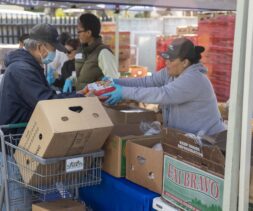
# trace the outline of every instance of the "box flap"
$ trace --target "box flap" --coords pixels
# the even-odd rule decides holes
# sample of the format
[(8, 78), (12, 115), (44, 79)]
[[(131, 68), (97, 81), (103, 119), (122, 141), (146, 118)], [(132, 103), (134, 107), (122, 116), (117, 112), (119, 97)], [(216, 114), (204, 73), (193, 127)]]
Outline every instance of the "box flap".
[(32, 205), (32, 210), (37, 211), (67, 211), (69, 210), (82, 211), (86, 210), (85, 206), (82, 204), (76, 201), (71, 200), (67, 199), (62, 199), (60, 200), (48, 202), (44, 202), (38, 203)]
[(132, 138), (134, 139), (129, 138), (128, 141), (135, 144), (140, 145), (144, 147), (151, 148), (157, 143), (161, 143), (162, 141), (162, 136), (160, 133), (159, 135), (145, 136), (139, 136)]
[[(206, 142), (201, 146), (193, 139), (185, 135), (186, 133), (182, 131), (176, 129), (170, 128), (166, 128), (161, 132), (163, 133), (162, 144), (164, 152), (177, 158), (177, 159), (185, 161), (202, 169), (206, 171), (213, 172), (220, 175), (224, 175), (225, 160), (225, 156), (224, 151), (217, 145), (226, 142), (226, 133), (222, 132), (221, 134), (217, 134), (209, 138), (209, 143), (211, 139), (215, 144), (211, 144)], [(207, 136), (206, 139), (207, 141)]]

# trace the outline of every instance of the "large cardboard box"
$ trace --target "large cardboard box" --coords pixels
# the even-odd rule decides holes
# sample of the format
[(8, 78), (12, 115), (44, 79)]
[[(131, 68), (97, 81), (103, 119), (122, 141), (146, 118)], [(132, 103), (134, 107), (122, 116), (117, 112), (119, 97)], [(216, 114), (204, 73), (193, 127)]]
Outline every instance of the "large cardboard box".
[(121, 106), (110, 106), (112, 107), (105, 106), (106, 111), (109, 116), (114, 124), (138, 124), (143, 121), (146, 122), (154, 121), (156, 120), (156, 116), (155, 112), (147, 110), (142, 108), (124, 105), (119, 105)]
[(67, 199), (63, 199), (59, 200), (50, 202), (46, 202), (38, 203), (32, 205), (32, 211), (84, 211), (86, 210), (85, 205), (84, 205), (79, 202)]
[(190, 210), (210, 210), (208, 209), (218, 210), (222, 210), (223, 191), (225, 160), (224, 151), (217, 145), (225, 145), (222, 143), (226, 142), (226, 131), (219, 133), (212, 137), (203, 137), (203, 146), (199, 146), (195, 140), (190, 137), (186, 136), (184, 132), (171, 128), (163, 129), (163, 148), (165, 153), (164, 157), (163, 188), (162, 197), (166, 200), (183, 209)]
[(125, 177), (126, 173), (126, 157), (125, 153), (126, 143), (129, 139), (133, 139), (143, 134), (139, 127), (139, 124), (117, 124), (119, 125), (115, 125), (113, 130), (111, 134), (107, 140), (106, 141), (103, 147), (105, 154), (103, 162), (103, 170), (112, 175), (116, 177)]
[(73, 155), (95, 151), (101, 148), (112, 129), (113, 125), (111, 121), (100, 102), (96, 97), (88, 97), (84, 98), (77, 98), (53, 100), (47, 100), (41, 101), (37, 104), (29, 122), (19, 143), (19, 147), (26, 149), (34, 154), (44, 158), (60, 157), (68, 155)]
[(163, 167), (162, 162), (163, 164), (163, 151), (161, 150), (159, 151), (152, 148), (155, 144), (159, 144), (162, 138), (161, 135), (156, 135), (152, 136), (145, 136), (137, 138), (133, 140), (129, 140), (126, 145), (126, 178), (133, 182), (138, 184), (151, 190), (158, 193), (162, 193), (162, 185)]
[[(78, 98), (55, 100), (40, 101), (36, 107), (18, 146), (34, 154), (44, 158), (62, 157), (86, 153), (89, 152), (96, 151), (101, 148), (112, 129), (113, 124), (112, 123), (100, 102), (96, 97), (89, 97), (85, 98)], [(64, 161), (49, 165), (42, 165), (30, 156), (26, 155), (19, 150), (16, 150), (14, 156), (19, 168), (23, 181), (27, 184), (35, 186), (50, 185), (58, 178), (57, 174), (63, 175), (66, 166)]]

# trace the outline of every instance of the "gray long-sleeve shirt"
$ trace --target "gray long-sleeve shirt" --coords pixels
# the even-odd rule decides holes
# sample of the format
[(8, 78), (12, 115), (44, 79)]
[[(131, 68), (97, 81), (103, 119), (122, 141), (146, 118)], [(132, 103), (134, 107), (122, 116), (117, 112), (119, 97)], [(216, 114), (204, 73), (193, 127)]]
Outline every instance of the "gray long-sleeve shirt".
[(117, 79), (116, 83), (123, 86), (122, 94), (124, 99), (130, 99), (146, 103), (155, 103), (163, 106), (163, 112), (164, 126), (167, 127), (177, 128), (187, 132), (196, 134), (201, 131), (205, 134), (210, 135), (225, 130), (220, 113), (218, 109), (215, 93), (209, 80), (205, 74), (207, 70), (201, 63), (195, 64), (188, 67), (182, 74), (175, 78), (169, 76), (166, 68), (156, 73), (149, 77), (130, 79)]

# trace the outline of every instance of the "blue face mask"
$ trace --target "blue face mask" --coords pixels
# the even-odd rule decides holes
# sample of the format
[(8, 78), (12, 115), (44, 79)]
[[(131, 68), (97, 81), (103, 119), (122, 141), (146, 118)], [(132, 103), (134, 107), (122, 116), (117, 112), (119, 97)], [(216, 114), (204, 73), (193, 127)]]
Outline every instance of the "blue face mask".
[(48, 55), (44, 58), (42, 60), (43, 65), (44, 64), (48, 64), (52, 62), (54, 59), (56, 55), (56, 52), (54, 51), (48, 51)]

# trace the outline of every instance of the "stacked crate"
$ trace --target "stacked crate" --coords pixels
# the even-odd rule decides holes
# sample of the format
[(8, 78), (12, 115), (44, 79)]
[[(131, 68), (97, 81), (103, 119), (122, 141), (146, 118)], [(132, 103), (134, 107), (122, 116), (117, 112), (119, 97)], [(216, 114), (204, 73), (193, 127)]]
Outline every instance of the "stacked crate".
[(200, 20), (199, 19), (198, 38), (198, 44), (204, 46), (206, 49), (202, 57), (202, 61), (208, 68), (208, 75), (213, 85), (218, 101), (224, 102), (229, 99), (230, 90), (231, 72), (232, 65), (233, 45), (234, 39), (235, 15), (221, 15), (214, 17), (206, 17)]
[(166, 51), (169, 44), (176, 38), (178, 37), (175, 35), (173, 36), (158, 36), (156, 39), (156, 71), (158, 71), (164, 67), (166, 66), (165, 61), (161, 56), (160, 53), (161, 55), (161, 53)]
[[(130, 32), (126, 32), (128, 31), (124, 32), (119, 32), (119, 72), (127, 72), (129, 71), (130, 61), (130, 49)], [(113, 52), (115, 51), (115, 32), (111, 31), (105, 31), (105, 30), (101, 33), (103, 40), (104, 44), (108, 45)]]

